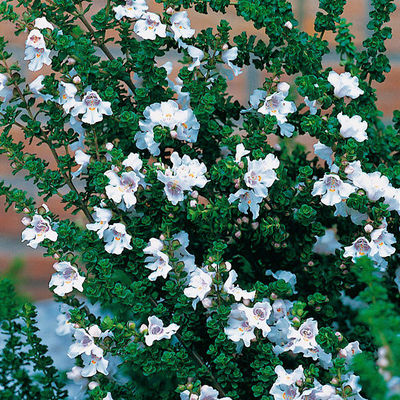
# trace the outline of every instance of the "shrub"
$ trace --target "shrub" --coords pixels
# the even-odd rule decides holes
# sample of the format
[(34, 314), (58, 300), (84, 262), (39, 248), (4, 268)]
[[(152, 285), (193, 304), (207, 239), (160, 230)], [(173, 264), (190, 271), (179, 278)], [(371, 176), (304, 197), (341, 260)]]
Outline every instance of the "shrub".
[[(164, 12), (156, 15), (144, 0), (108, 1), (99, 10), (90, 2), (62, 0), (19, 0), (16, 10), (10, 1), (1, 2), (1, 18), (15, 23), (16, 33), (26, 36), (25, 60), (16, 60), (3, 37), (0, 42), (1, 80), (1, 152), (7, 155), (15, 173), (23, 171), (45, 201), (58, 197), (72, 217), (64, 220), (19, 189), (0, 184), (7, 205), (24, 214), (22, 240), (55, 260), (55, 272), (48, 284), (62, 305), (57, 332), (75, 337), (73, 344), (64, 352), (77, 363), (70, 376), (80, 377), (87, 396), (93, 399), (293, 399), (399, 399), (399, 318), (395, 305), (399, 298), (398, 248), (400, 201), (400, 112), (394, 112), (393, 125), (384, 125), (376, 103), (375, 82), (382, 82), (390, 68), (384, 43), (392, 34), (386, 25), (395, 7), (392, 0), (373, 0), (368, 28), (371, 32), (360, 50), (354, 45), (348, 22), (341, 16), (346, 1), (320, 1), (313, 36), (299, 30), (290, 3), (284, 0), (163, 0)], [(230, 24), (222, 19), (216, 29), (192, 30), (186, 9), (207, 24), (207, 11), (225, 12), (228, 6), (261, 32), (258, 38), (245, 32), (232, 38)], [(229, 82), (251, 66), (265, 73), (265, 82), (250, 97), (248, 107), (231, 97)], [(323, 67), (322, 59), (330, 53), (339, 57), (342, 73)], [(311, 152), (295, 142), (299, 135), (309, 135), (318, 141)], [(41, 157), (26, 148), (27, 141), (48, 150), (49, 157)], [(58, 385), (55, 371), (46, 363), (41, 370)], [(90, 310), (90, 302), (108, 311), (106, 318)], [(62, 398), (63, 394), (52, 387), (43, 398)], [(26, 70), (46, 72), (32, 80), (24, 77)], [(324, 35), (334, 33), (336, 48), (331, 48)], [(160, 61), (173, 53), (180, 63)], [(24, 142), (14, 137), (15, 128), (24, 132)]]

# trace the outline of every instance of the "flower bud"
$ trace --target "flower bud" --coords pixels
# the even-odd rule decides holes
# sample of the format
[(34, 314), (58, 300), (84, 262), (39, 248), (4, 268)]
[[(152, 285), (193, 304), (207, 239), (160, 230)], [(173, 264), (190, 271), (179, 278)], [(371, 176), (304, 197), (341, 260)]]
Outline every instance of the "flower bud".
[(273, 144), (273, 148), (277, 151), (281, 151), (282, 150), (280, 145), (279, 144), (275, 144), (274, 146)]
[(236, 233), (234, 234), (236, 238), (240, 238), (241, 236), (241, 231), (236, 231), (238, 232), (234, 232)]
[(32, 221), (30, 217), (23, 217), (21, 221), (23, 225), (27, 226), (31, 224), (31, 220)]
[(175, 137), (176, 139), (178, 135), (177, 131), (173, 130), (171, 130), (170, 133), (171, 137), (175, 139)]
[(60, 259), (60, 255), (57, 253), (56, 252), (53, 256), (53, 258), (57, 260)]
[(205, 306), (203, 307), (207, 309), (211, 307), (212, 305), (212, 299), (210, 298), (206, 298), (202, 300), (202, 305)]
[(73, 83), (76, 84), (82, 83), (81, 82), (81, 78), (79, 76), (75, 76), (73, 79)]
[(199, 194), (197, 190), (193, 190), (195, 191), (192, 191), (190, 195), (192, 195), (190, 196), (196, 199), (198, 198)]
[(333, 385), (338, 385), (339, 382), (337, 378), (334, 378), (329, 382)]
[(243, 304), (247, 306), (250, 306), (250, 300), (248, 299), (243, 299)]
[(275, 293), (271, 293), (270, 295), (270, 299), (272, 300), (276, 300), (278, 297)]
[(89, 390), (92, 390), (99, 386), (99, 383), (94, 381), (91, 381), (88, 385)]
[(251, 225), (252, 229), (254, 230), (258, 229), (259, 225), (259, 223), (257, 222), (253, 222)]
[(111, 151), (114, 147), (113, 143), (109, 142), (105, 144), (105, 146), (108, 151)]
[(160, 240), (163, 241), (166, 239), (165, 235), (163, 234), (162, 233), (159, 237)]
[(37, 212), (38, 212), (39, 215), (41, 215), (45, 214), (48, 210), (46, 210), (46, 208), (42, 206), (40, 207), (39, 207)]
[(242, 218), (243, 223), (248, 224), (249, 222), (249, 218), (245, 216)]
[(192, 383), (188, 383), (186, 386), (187, 389), (191, 391), (193, 388), (193, 384)]
[(194, 200), (191, 200), (189, 204), (190, 204), (190, 207), (194, 207), (193, 208), (197, 206), (197, 201), (193, 199)]
[(77, 62), (76, 61), (74, 58), (70, 57), (67, 59), (67, 65), (73, 65)]
[(226, 43), (222, 46), (222, 50), (226, 51), (226, 49), (227, 51), (229, 47), (227, 43)]
[(241, 160), (238, 164), (239, 168), (242, 168), (240, 169), (244, 168), (244, 162), (242, 161)]
[(354, 168), (353, 167), (348, 165), (345, 169), (344, 171), (346, 174), (350, 174), (354, 172)]
[(373, 226), (371, 224), (367, 224), (366, 226), (365, 224), (364, 231), (367, 233), (371, 233), (373, 230)]
[(23, 211), (23, 213), (28, 214), (30, 213), (30, 210), (28, 208), (24, 208)]
[(288, 21), (283, 25), (290, 30), (293, 28), (293, 24), (289, 21)]
[(143, 334), (148, 332), (148, 327), (144, 324), (142, 324), (139, 329), (139, 332)]
[(170, 15), (174, 14), (174, 9), (172, 7), (168, 7), (166, 11), (167, 14)]

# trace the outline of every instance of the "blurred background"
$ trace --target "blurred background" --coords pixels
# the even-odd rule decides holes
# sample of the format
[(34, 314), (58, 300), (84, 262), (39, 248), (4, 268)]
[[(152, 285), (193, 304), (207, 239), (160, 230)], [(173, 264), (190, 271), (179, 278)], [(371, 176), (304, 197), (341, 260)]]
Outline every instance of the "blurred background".
[[(19, 292), (32, 300), (40, 300), (51, 298), (52, 294), (48, 288), (48, 282), (53, 271), (52, 267), (53, 261), (48, 258), (43, 258), (41, 249), (33, 250), (21, 241), (21, 233), (24, 227), (20, 221), (22, 216), (15, 213), (12, 207), (5, 213), (4, 200), (0, 197), (0, 276), (6, 275), (13, 278), (17, 282)], [(391, 60), (392, 70), (387, 76), (386, 81), (376, 86), (378, 98), (378, 107), (383, 111), (385, 121), (390, 123), (393, 110), (400, 108), (400, 10), (396, 10), (392, 17), (393, 38), (387, 41), (388, 54)], [(256, 30), (248, 23), (237, 17), (232, 7), (226, 15), (216, 14), (205, 15), (194, 13), (190, 14), (192, 26), (197, 32), (206, 26), (216, 27), (221, 18), (229, 21), (233, 29), (231, 33), (232, 37), (245, 31), (249, 34), (255, 34), (260, 38), (266, 37), (264, 32)], [(348, 0), (343, 17), (353, 24), (350, 31), (356, 36), (355, 42), (357, 46), (361, 46), (364, 39), (369, 33), (367, 29), (368, 16), (371, 6), (370, 0)], [(245, 68), (242, 75), (230, 82), (230, 93), (243, 104), (247, 105), (248, 98), (252, 91), (260, 86), (264, 79), (263, 73), (252, 68)], [(299, 28), (303, 29), (309, 33), (313, 33), (314, 17), (318, 9), (318, 0), (292, 0), (295, 15), (300, 24)], [(0, 178), (16, 187), (25, 190), (41, 204), (36, 194), (35, 188), (31, 183), (24, 180), (23, 174), (11, 175), (9, 163), (5, 155), (0, 155)], [(8, 51), (15, 55), (15, 59), (23, 60), (24, 46), (26, 35), (14, 36), (11, 24), (1, 22), (0, 27), (0, 35), (5, 36), (9, 42)], [(63, 218), (69, 217), (68, 213), (64, 211), (62, 206), (55, 197), (46, 202), (53, 212), (57, 213)], [(45, 148), (33, 145), (27, 145), (27, 150), (49, 160), (50, 158)], [(328, 56), (325, 60), (326, 64), (331, 66), (339, 72), (340, 68), (335, 57)], [(160, 12), (161, 6), (153, 1), (148, 0), (149, 11)], [(28, 84), (39, 75), (49, 71), (44, 70), (28, 74), (27, 78)], [(95, 1), (95, 10), (105, 6), (105, 1)], [(17, 140), (22, 140), (21, 132), (15, 130), (14, 134)], [(84, 224), (84, 218), (78, 215), (74, 217)], [(327, 35), (326, 39), (333, 43), (333, 35)], [(303, 138), (302, 142), (309, 146), (312, 144)], [(396, 5), (400, 8), (400, 0), (395, 0)]]

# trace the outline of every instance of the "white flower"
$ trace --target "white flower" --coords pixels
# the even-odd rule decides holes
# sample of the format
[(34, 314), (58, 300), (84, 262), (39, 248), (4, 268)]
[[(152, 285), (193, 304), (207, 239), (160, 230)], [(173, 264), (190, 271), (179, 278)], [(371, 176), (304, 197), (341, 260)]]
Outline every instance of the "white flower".
[(288, 300), (276, 299), (278, 300), (275, 300), (272, 306), (273, 312), (273, 319), (276, 321), (283, 318), (288, 317), (293, 306), (293, 303)]
[(191, 274), (190, 280), (187, 288), (184, 289), (184, 294), (188, 297), (195, 299), (192, 304), (194, 309), (195, 309), (198, 301), (203, 301), (212, 288), (212, 279), (211, 275), (205, 272), (199, 268), (197, 268), (196, 271)]
[(333, 254), (335, 254), (335, 250), (341, 248), (342, 244), (336, 239), (335, 232), (331, 229), (326, 229), (325, 233), (324, 235), (319, 237), (318, 235), (316, 238), (317, 240), (313, 247), (313, 252), (324, 255)]
[(256, 302), (252, 308), (243, 306), (242, 308), (246, 315), (249, 326), (256, 328), (261, 329), (264, 337), (269, 333), (271, 329), (267, 322), (267, 321), (270, 316), (272, 309), (269, 301), (264, 299), (263, 302)]
[(44, 49), (46, 46), (43, 34), (37, 29), (33, 29), (33, 30), (29, 32), (27, 39), (25, 43), (26, 47), (32, 47), (38, 49)]
[(188, 68), (189, 71), (193, 71), (194, 69), (195, 68), (200, 66), (201, 62), (204, 57), (204, 53), (202, 50), (190, 45), (186, 47), (188, 48), (187, 49), (189, 56), (193, 58), (193, 62)]
[(317, 156), (326, 161), (329, 167), (332, 167), (333, 162), (332, 158), (333, 152), (331, 148), (323, 144), (319, 141), (317, 141), (319, 142), (313, 145), (314, 149), (314, 152)]
[(115, 17), (118, 21), (124, 17), (132, 18), (133, 19), (137, 19), (141, 18), (144, 12), (148, 10), (148, 7), (145, 0), (126, 0), (125, 6), (120, 5), (112, 9), (115, 11)]
[(253, 191), (243, 189), (239, 189), (236, 193), (230, 195), (228, 199), (229, 203), (234, 203), (237, 199), (241, 199), (238, 205), (238, 209), (242, 212), (247, 214), (249, 209), (253, 215), (253, 219), (257, 219), (259, 214), (260, 206), (261, 201), (262, 203), (263, 197), (255, 195)]
[(151, 238), (149, 244), (143, 251), (146, 254), (150, 254), (150, 257), (146, 257), (145, 262), (147, 263), (145, 267), (153, 271), (148, 277), (149, 281), (154, 281), (161, 276), (166, 280), (168, 273), (173, 269), (169, 263), (169, 259), (168, 255), (162, 252), (164, 247), (164, 243), (158, 239), (154, 238)]
[(334, 87), (334, 95), (339, 98), (347, 96), (353, 99), (357, 98), (365, 92), (359, 88), (359, 81), (357, 77), (352, 77), (350, 73), (346, 72), (339, 75), (334, 71), (330, 71), (328, 76), (328, 80)]
[(183, 201), (185, 197), (184, 196), (184, 191), (189, 189), (186, 184), (181, 177), (174, 175), (171, 170), (168, 170), (164, 173), (158, 170), (157, 176), (158, 180), (159, 180), (165, 184), (164, 191), (169, 201), (174, 205), (178, 204), (178, 202)]
[(136, 198), (135, 194), (139, 186), (140, 178), (134, 171), (128, 172), (123, 172), (120, 176), (112, 170), (109, 170), (104, 173), (110, 180), (109, 184), (105, 187), (106, 193), (109, 199), (111, 199), (118, 204), (123, 200), (127, 208), (129, 208), (136, 204)]
[(374, 243), (370, 242), (364, 237), (360, 237), (355, 240), (351, 246), (349, 246), (345, 247), (344, 257), (352, 257), (352, 261), (355, 262), (355, 259), (362, 256), (367, 256), (372, 255), (371, 253), (375, 254), (377, 252), (375, 248), (376, 247)]
[(241, 301), (239, 300), (245, 299), (253, 301), (255, 296), (256, 291), (249, 292), (240, 288), (238, 285), (234, 285), (237, 279), (238, 275), (235, 270), (230, 270), (229, 273), (228, 277), (225, 283), (224, 284), (223, 288), (226, 293), (233, 295), (236, 301)]
[(346, 199), (355, 191), (355, 187), (348, 183), (343, 182), (338, 175), (334, 174), (326, 174), (323, 178), (318, 181), (314, 183), (313, 189), (311, 193), (313, 196), (322, 195), (321, 202), (326, 205), (331, 206), (341, 202), (343, 198)]
[(80, 114), (84, 114), (82, 118), (82, 122), (90, 124), (94, 124), (98, 122), (103, 120), (103, 115), (112, 115), (111, 103), (107, 101), (103, 101), (95, 91), (88, 91), (85, 95), (82, 102), (77, 102), (74, 106), (71, 111), (71, 116), (76, 116)]
[(13, 91), (10, 86), (7, 86), (8, 78), (6, 75), (2, 74), (0, 74), (0, 97), (3, 97), (3, 103), (4, 103), (9, 100), (12, 96)]
[(303, 98), (306, 105), (307, 106), (309, 107), (311, 116), (316, 114), (318, 110), (317, 106), (318, 104), (317, 100), (313, 100), (311, 101), (307, 96)]
[(376, 201), (385, 195), (386, 191), (390, 184), (389, 179), (378, 171), (371, 173), (363, 173), (363, 172), (353, 175), (352, 180), (354, 185), (365, 190), (368, 197), (371, 201)]
[(395, 236), (387, 231), (386, 228), (383, 228), (374, 230), (371, 234), (371, 239), (374, 244), (373, 248), (371, 252), (371, 256), (373, 256), (378, 253), (380, 257), (386, 257), (390, 256), (394, 254), (396, 250), (392, 245), (396, 242)]
[(236, 146), (235, 162), (238, 163), (241, 161), (242, 157), (246, 156), (246, 155), (250, 154), (250, 151), (245, 149), (245, 148), (242, 142)]
[(134, 28), (134, 32), (139, 36), (144, 39), (155, 40), (157, 36), (162, 37), (166, 37), (166, 25), (162, 24), (160, 18), (157, 14), (147, 12), (142, 15), (142, 19), (138, 20), (135, 24)]
[(91, 157), (92, 156), (88, 155), (81, 150), (80, 149), (75, 152), (75, 162), (80, 166), (79, 169), (71, 174), (73, 179), (78, 177), (81, 174), (86, 172), (87, 170), (87, 165), (89, 164)]
[(254, 190), (255, 195), (265, 198), (268, 194), (268, 189), (274, 182), (277, 178), (276, 172), (273, 170), (279, 167), (279, 161), (273, 154), (269, 154), (263, 159), (256, 160), (250, 161), (248, 158), (248, 170), (244, 176), (244, 180), (247, 186)]
[(57, 100), (58, 104), (62, 105), (66, 113), (70, 112), (71, 108), (75, 107), (77, 103), (75, 96), (77, 93), (77, 89), (75, 85), (71, 83), (60, 82), (59, 89), (60, 94), (58, 99)]
[(185, 155), (181, 158), (177, 152), (173, 152), (171, 156), (173, 167), (165, 171), (165, 173), (158, 171), (157, 178), (166, 185), (165, 186), (164, 190), (169, 201), (170, 201), (175, 205), (184, 199), (184, 192), (187, 191), (192, 190), (192, 186), (204, 187), (207, 182), (207, 180), (204, 175), (207, 170), (205, 164), (200, 162), (196, 159), (192, 160), (189, 156)]
[(280, 129), (280, 134), (283, 136), (288, 137), (292, 137), (295, 129), (294, 125), (288, 123), (284, 123), (278, 122), (278, 124), (277, 124)]
[(219, 392), (213, 388), (207, 385), (202, 385), (200, 391), (200, 395), (198, 399), (199, 400), (231, 400), (231, 398), (229, 397), (219, 398)]
[(177, 135), (177, 139), (189, 142), (190, 143), (196, 143), (198, 135), (200, 129), (200, 125), (195, 115), (191, 109), (186, 109), (181, 111), (182, 120), (177, 123), (177, 129), (176, 127)]
[(246, 347), (250, 347), (250, 341), (256, 338), (254, 331), (254, 327), (250, 326), (247, 318), (246, 314), (243, 309), (245, 306), (238, 304), (233, 304), (229, 317), (228, 322), (228, 326), (224, 328), (224, 331), (230, 340), (237, 342), (243, 341), (243, 342)]
[(57, 317), (57, 327), (55, 331), (58, 336), (63, 336), (73, 334), (75, 330), (74, 323), (73, 325), (70, 321), (71, 316), (70, 313), (70, 309), (68, 309), (63, 303), (62, 306), (61, 311), (62, 311)]
[(56, 232), (52, 230), (51, 225), (49, 220), (37, 214), (33, 218), (31, 222), (31, 227), (27, 227), (22, 233), (22, 241), (29, 240), (28, 246), (32, 247), (32, 248), (36, 249), (37, 247), (43, 240), (48, 239), (54, 242), (56, 241), (58, 236)]
[(238, 49), (237, 47), (233, 47), (223, 52), (222, 51), (221, 57), (222, 61), (228, 65), (232, 70), (234, 74), (235, 77), (241, 74), (243, 70), (239, 67), (232, 64), (232, 61), (236, 60), (236, 59), (238, 55)]
[(363, 121), (359, 115), (355, 115), (352, 117), (340, 113), (336, 116), (338, 120), (341, 125), (340, 131), (340, 135), (345, 138), (354, 138), (357, 142), (362, 142), (368, 139), (366, 131), (368, 127), (368, 123), (365, 121)]
[(103, 351), (100, 347), (96, 347), (92, 349), (90, 354), (82, 354), (82, 358), (85, 365), (81, 372), (82, 377), (90, 377), (94, 375), (99, 372), (105, 375), (109, 375), (107, 369), (109, 361), (103, 358)]
[(275, 367), (275, 372), (277, 376), (277, 378), (273, 386), (287, 385), (291, 385), (296, 383), (298, 380), (302, 380), (304, 377), (304, 370), (302, 366), (301, 365), (291, 372), (287, 372), (281, 365), (279, 365)]
[(145, 338), (145, 342), (147, 346), (151, 346), (154, 341), (158, 341), (164, 339), (169, 339), (179, 330), (179, 326), (173, 323), (166, 327), (164, 327), (163, 321), (158, 318), (159, 317), (154, 316), (150, 316), (148, 319), (148, 331), (144, 338)]
[(140, 178), (141, 177), (143, 176), (138, 171), (142, 168), (143, 164), (142, 160), (141, 160), (139, 155), (135, 153), (130, 153), (128, 156), (122, 163), (123, 166), (132, 168), (135, 172), (139, 174)]
[(68, 352), (68, 357), (73, 358), (84, 353), (87, 355), (91, 354), (92, 350), (99, 348), (95, 343), (94, 338), (99, 338), (102, 333), (100, 329), (97, 325), (93, 325), (86, 331), (83, 329), (77, 329), (74, 334), (74, 338), (77, 340), (72, 344), (70, 346)]
[(70, 262), (63, 261), (54, 264), (53, 267), (57, 272), (53, 274), (51, 279), (49, 283), (49, 287), (56, 286), (54, 293), (60, 296), (64, 296), (67, 292), (68, 293), (72, 292), (74, 288), (81, 292), (83, 291), (82, 285), (86, 278), (80, 275), (79, 274), (77, 268), (71, 265)]
[[(140, 150), (148, 149), (150, 153), (154, 156), (156, 156), (160, 154), (159, 143), (155, 142), (154, 139), (154, 133), (152, 132), (152, 128), (149, 129), (151, 130), (145, 131), (138, 131), (135, 136), (135, 139), (137, 148), (142, 149)], [(143, 129), (142, 125), (140, 129)]]
[(49, 56), (50, 54), (50, 50), (43, 47), (36, 47), (28, 46), (25, 50), (25, 55), (24, 60), (31, 61), (28, 65), (29, 70), (34, 72), (38, 71), (42, 68), (44, 64), (47, 65), (51, 65), (51, 60)]
[(131, 239), (131, 235), (127, 234), (125, 226), (121, 223), (116, 223), (109, 226), (109, 228), (104, 231), (104, 241), (106, 242), (105, 249), (108, 253), (120, 255), (125, 248), (131, 251), (132, 247), (130, 244)]
[(187, 15), (187, 11), (184, 11), (176, 13), (171, 17), (171, 28), (174, 34), (174, 39), (177, 40), (180, 38), (190, 38), (195, 34), (195, 30), (191, 28), (190, 23), (190, 21)]
[(94, 207), (94, 209), (95, 213), (93, 214), (92, 215), (94, 219), (94, 223), (87, 224), (86, 227), (87, 229), (92, 231), (96, 231), (99, 238), (103, 238), (104, 231), (109, 227), (109, 223), (112, 217), (112, 211), (108, 209), (106, 209), (99, 207)]
[(107, 395), (102, 399), (105, 400), (113, 400), (111, 393), (112, 392), (107, 392)]
[[(151, 123), (153, 127), (159, 125), (170, 128), (171, 129), (175, 128), (177, 124), (185, 122), (187, 118), (187, 114), (182, 110), (180, 110), (178, 104), (173, 100), (168, 100), (168, 101), (159, 103), (155, 103), (145, 108), (143, 115)], [(141, 121), (140, 124), (141, 129), (144, 128), (143, 130), (149, 130), (148, 123), (147, 121)]]
[(48, 29), (52, 30), (54, 29), (53, 25), (49, 22), (47, 20), (45, 17), (40, 17), (42, 18), (36, 18), (34, 23), (34, 27), (40, 29)]
[(39, 75), (36, 79), (29, 84), (29, 87), (32, 92), (33, 93), (37, 96), (38, 96), (42, 97), (44, 101), (50, 100), (53, 99), (53, 96), (49, 94), (42, 94), (41, 91), (44, 87), (43, 82), (44, 77), (43, 75)]
[(339, 351), (339, 357), (346, 358), (346, 360), (349, 364), (353, 356), (362, 352), (359, 346), (359, 342), (357, 341), (349, 343), (345, 348), (344, 348)]
[(288, 122), (286, 116), (296, 111), (297, 108), (293, 102), (283, 100), (287, 97), (287, 92), (279, 91), (265, 98), (265, 102), (258, 110), (261, 114), (266, 115), (272, 115), (276, 117), (278, 122), (284, 124), (282, 123)]

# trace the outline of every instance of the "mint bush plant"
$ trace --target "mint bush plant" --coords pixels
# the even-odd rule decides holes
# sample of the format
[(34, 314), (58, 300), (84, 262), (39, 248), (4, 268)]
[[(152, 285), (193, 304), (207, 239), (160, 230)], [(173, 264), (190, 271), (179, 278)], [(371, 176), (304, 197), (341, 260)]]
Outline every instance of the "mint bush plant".
[[(395, 8), (391, 0), (373, 0), (368, 27), (370, 34), (360, 50), (354, 45), (348, 22), (341, 16), (346, 1), (320, 1), (313, 36), (299, 30), (290, 3), (284, 0), (162, 0), (164, 12), (158, 16), (144, 0), (108, 1), (93, 12), (93, 3), (79, 0), (19, 0), (16, 9), (10, 1), (1, 2), (1, 19), (11, 21), (26, 41), (24, 61), (14, 58), (4, 37), (0, 41), (1, 152), (7, 155), (14, 173), (24, 172), (44, 201), (57, 196), (66, 209), (86, 220), (63, 219), (19, 189), (1, 183), (0, 192), (8, 206), (23, 214), (22, 240), (32, 248), (42, 247), (56, 269), (48, 284), (60, 306), (57, 334), (73, 336), (73, 344), (65, 349), (65, 356), (74, 359), (77, 365), (66, 375), (81, 385), (80, 398), (105, 399), (176, 399), (189, 400), (244, 399), (281, 400), (400, 399), (399, 291), (400, 279), (398, 249), (400, 201), (400, 113), (395, 111), (392, 125), (384, 125), (376, 105), (375, 84), (383, 81), (390, 67), (384, 46), (392, 31), (386, 24)], [(231, 97), (229, 82), (251, 66), (265, 73), (265, 81), (243, 105)], [(222, 19), (215, 30), (207, 27), (207, 12), (225, 13), (228, 6), (260, 32), (259, 38), (245, 32), (232, 38), (230, 24)], [(58, 376), (51, 370), (58, 381), (38, 398), (63, 399)], [(27, 141), (47, 149), (49, 156), (44, 159), (24, 148)], [(318, 139), (311, 152), (295, 141), (302, 134)], [(337, 54), (339, 66), (322, 67), (323, 56)], [(192, 29), (189, 14), (204, 21), (203, 31)], [(99, 304), (106, 314), (93, 314), (90, 304)], [(14, 138), (16, 129), (24, 131), (24, 143)], [(161, 62), (173, 53), (180, 62)], [(334, 47), (323, 37), (333, 31)], [(271, 137), (279, 136), (279, 144), (271, 145)]]

